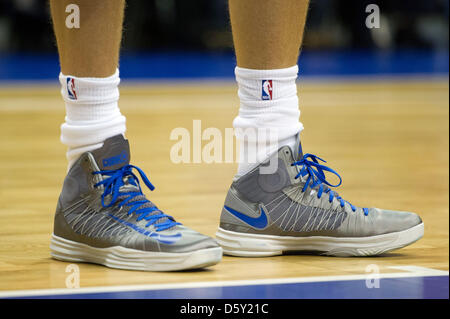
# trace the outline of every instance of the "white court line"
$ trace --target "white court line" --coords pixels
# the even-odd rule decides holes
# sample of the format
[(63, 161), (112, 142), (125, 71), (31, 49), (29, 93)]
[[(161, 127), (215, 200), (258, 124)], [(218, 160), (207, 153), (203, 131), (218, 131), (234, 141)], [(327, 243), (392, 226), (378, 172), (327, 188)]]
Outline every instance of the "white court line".
[[(135, 291), (156, 290), (194, 288), (218, 287), (237, 286), (243, 286), (269, 284), (279, 284), (300, 283), (313, 282), (336, 281), (359, 280), (363, 280), (367, 279), (369, 275), (374, 276), (373, 272), (368, 274), (354, 275), (322, 276), (283, 278), (248, 280), (220, 281), (159, 284), (137, 285), (111, 286), (104, 286), (79, 288), (46, 289), (24, 290), (0, 291), (0, 298), (15, 297), (28, 297), (50, 295), (64, 295), (77, 294), (100, 293)], [(418, 277), (441, 276), (448, 276), (449, 272), (424, 267), (412, 266), (392, 266), (387, 268), (406, 271), (407, 272), (380, 273), (377, 278), (401, 278)]]

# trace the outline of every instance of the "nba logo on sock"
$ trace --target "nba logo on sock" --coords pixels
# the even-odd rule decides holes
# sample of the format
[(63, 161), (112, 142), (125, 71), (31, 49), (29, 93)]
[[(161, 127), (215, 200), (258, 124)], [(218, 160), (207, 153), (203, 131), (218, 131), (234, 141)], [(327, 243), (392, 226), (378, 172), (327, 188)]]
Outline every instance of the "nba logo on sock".
[(262, 83), (262, 100), (272, 100), (272, 91), (273, 89), (272, 84), (272, 80), (263, 80)]
[(75, 83), (73, 78), (68, 77), (67, 80), (67, 87), (68, 97), (71, 99), (76, 100), (77, 98), (76, 92), (75, 89)]

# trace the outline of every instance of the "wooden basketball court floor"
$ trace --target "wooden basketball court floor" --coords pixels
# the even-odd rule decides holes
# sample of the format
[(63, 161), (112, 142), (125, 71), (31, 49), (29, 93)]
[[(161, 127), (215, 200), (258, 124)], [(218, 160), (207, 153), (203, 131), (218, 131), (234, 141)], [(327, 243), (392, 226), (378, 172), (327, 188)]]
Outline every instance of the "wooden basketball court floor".
[[(303, 149), (307, 152), (319, 155), (343, 177), (343, 184), (337, 191), (354, 205), (413, 211), (419, 213), (425, 222), (425, 236), (409, 247), (379, 257), (359, 258), (343, 258), (308, 255), (290, 255), (255, 259), (224, 256), (221, 263), (206, 270), (164, 273), (115, 270), (92, 264), (71, 264), (51, 259), (49, 245), (55, 207), (66, 170), (65, 148), (59, 141), (60, 125), (64, 120), (64, 109), (57, 85), (0, 85), (0, 297), (56, 295), (69, 296), (74, 293), (113, 292), (120, 294), (127, 291), (238, 286), (353, 280), (360, 285), (379, 268), (381, 278), (426, 277), (444, 277), (443, 281), (424, 288), (424, 281), (409, 286), (397, 295), (390, 296), (382, 281), (379, 289), (353, 290), (364, 297), (423, 297), (426, 290), (445, 291), (448, 299), (449, 231), (449, 90), (448, 78), (428, 79), (412, 79), (303, 81), (299, 83), (301, 118), (305, 128), (302, 134)], [(143, 84), (130, 84), (125, 81), (121, 88), (120, 106), (127, 119), (127, 135), (131, 144), (132, 163), (142, 168), (156, 187), (155, 192), (145, 191), (151, 200), (182, 223), (208, 235), (214, 236), (225, 194), (238, 164), (229, 163), (173, 164), (170, 159), (170, 150), (176, 141), (169, 139), (171, 131), (179, 126), (192, 132), (193, 120), (201, 120), (202, 129), (215, 126), (224, 134), (239, 110), (234, 82)], [(333, 298), (333, 289), (326, 287), (319, 293), (293, 294), (291, 298), (316, 297)], [(197, 291), (190, 296), (185, 289), (179, 298), (212, 297), (222, 298), (221, 294), (203, 295)], [(257, 295), (249, 297), (275, 297), (284, 295)], [(337, 297), (356, 297), (351, 293)], [(147, 294), (147, 298), (163, 296)]]

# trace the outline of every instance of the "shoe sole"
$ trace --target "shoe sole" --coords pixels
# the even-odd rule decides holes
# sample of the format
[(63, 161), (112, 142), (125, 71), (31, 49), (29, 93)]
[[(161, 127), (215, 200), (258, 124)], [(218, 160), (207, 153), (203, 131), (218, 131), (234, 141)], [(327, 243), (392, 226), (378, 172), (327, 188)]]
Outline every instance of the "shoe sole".
[(97, 248), (81, 243), (62, 238), (52, 234), (50, 248), (52, 257), (58, 260), (73, 262), (85, 262), (99, 264), (112, 268), (133, 270), (152, 271), (173, 271), (205, 268), (217, 264), (222, 259), (222, 247), (216, 247), (198, 250), (192, 252), (180, 253), (148, 252), (117, 246), (105, 248)]
[(281, 255), (285, 252), (292, 251), (309, 251), (319, 252), (324, 255), (344, 257), (349, 256), (370, 256), (379, 255), (397, 249), (401, 248), (413, 243), (421, 238), (424, 233), (424, 224), (422, 223), (403, 231), (374, 236), (364, 237), (328, 237), (322, 236), (300, 237), (285, 236), (263, 235), (235, 232), (226, 230), (219, 228), (216, 235), (217, 242), (222, 246), (224, 254), (233, 256), (250, 257), (263, 257)]

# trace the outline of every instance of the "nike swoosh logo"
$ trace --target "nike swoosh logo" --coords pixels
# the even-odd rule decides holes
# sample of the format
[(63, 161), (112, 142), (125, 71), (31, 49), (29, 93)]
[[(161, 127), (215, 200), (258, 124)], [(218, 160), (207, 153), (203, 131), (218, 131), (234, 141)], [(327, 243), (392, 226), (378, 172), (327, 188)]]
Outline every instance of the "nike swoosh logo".
[(115, 220), (124, 225), (146, 236), (153, 238), (162, 243), (168, 244), (172, 244), (178, 241), (181, 237), (181, 233), (178, 233), (174, 235), (162, 235), (155, 232), (151, 232), (137, 226), (136, 225), (121, 219), (111, 214), (107, 214)]
[(233, 215), (244, 222), (253, 227), (258, 229), (262, 229), (266, 227), (268, 223), (268, 220), (265, 212), (262, 206), (260, 208), (261, 213), (259, 217), (251, 217), (242, 213), (239, 212), (227, 206), (224, 206), (225, 209)]

